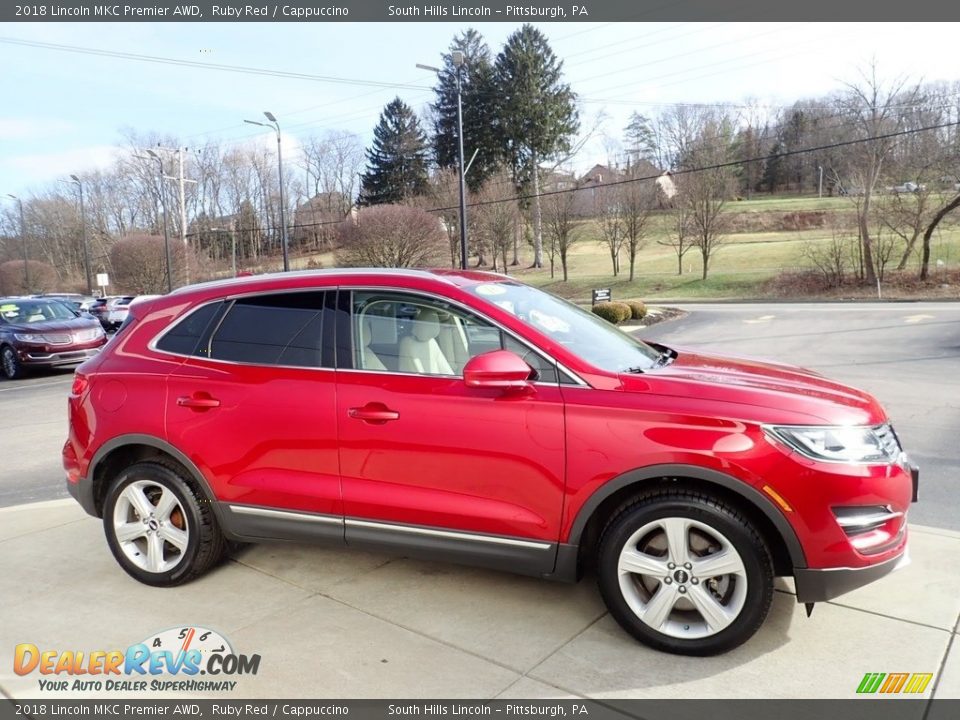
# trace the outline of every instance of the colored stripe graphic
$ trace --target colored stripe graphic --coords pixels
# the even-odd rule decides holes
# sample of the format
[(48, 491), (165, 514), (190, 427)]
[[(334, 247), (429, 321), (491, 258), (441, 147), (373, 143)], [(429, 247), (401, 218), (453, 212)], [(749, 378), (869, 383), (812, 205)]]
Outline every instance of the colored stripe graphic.
[(885, 676), (885, 673), (866, 673), (857, 689), (857, 694), (871, 694), (876, 692)]
[(919, 694), (924, 692), (927, 686), (933, 677), (933, 673), (914, 673), (903, 692), (908, 693), (915, 693)]
[(880, 690), (881, 693), (899, 693), (905, 684), (910, 674), (908, 673), (889, 673)]
[(900, 693), (915, 694), (923, 694), (933, 677), (933, 673), (871, 673), (867, 672), (863, 677), (856, 691), (859, 694), (873, 694), (878, 692), (882, 694), (896, 694)]

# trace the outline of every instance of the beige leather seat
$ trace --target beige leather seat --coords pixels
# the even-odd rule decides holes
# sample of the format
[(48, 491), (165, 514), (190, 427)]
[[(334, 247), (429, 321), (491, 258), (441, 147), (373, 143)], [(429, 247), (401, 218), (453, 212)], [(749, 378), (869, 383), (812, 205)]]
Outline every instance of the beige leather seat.
[(386, 371), (387, 368), (378, 356), (370, 347), (373, 335), (372, 330), (372, 324), (370, 320), (365, 318), (362, 323), (361, 329), (360, 348), (360, 357), (361, 369), (372, 370)]
[(442, 353), (450, 364), (455, 374), (461, 374), (466, 363), (470, 359), (466, 334), (458, 318), (449, 316), (440, 322), (440, 332), (437, 341)]
[(442, 352), (436, 339), (440, 333), (441, 329), (438, 313), (431, 309), (421, 309), (413, 323), (412, 334), (402, 338), (399, 347), (399, 371), (435, 375), (455, 375), (449, 362)]

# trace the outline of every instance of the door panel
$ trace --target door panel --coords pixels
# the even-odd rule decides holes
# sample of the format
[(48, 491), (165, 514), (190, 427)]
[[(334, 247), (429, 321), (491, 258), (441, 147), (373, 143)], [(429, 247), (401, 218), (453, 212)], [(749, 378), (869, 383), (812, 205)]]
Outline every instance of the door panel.
[[(268, 294), (234, 300), (222, 314), (213, 318), (195, 339), (179, 343), (193, 354), (167, 378), (167, 434), (171, 442), (191, 458), (207, 478), (221, 502), (334, 516), (334, 523), (299, 518), (313, 528), (342, 534), (342, 511), (337, 444), (336, 372), (333, 368), (334, 325), (333, 292), (313, 291)], [(257, 516), (264, 527), (285, 516), (266, 513)], [(195, 330), (186, 321), (181, 334), (188, 335)]]
[[(528, 392), (467, 388), (460, 375), (464, 362), (476, 354), (503, 346), (497, 329), (484, 320), (443, 301), (410, 293), (341, 290), (338, 317), (337, 338), (350, 352), (338, 352), (337, 410), (340, 445), (340, 467), (348, 538), (363, 539), (379, 529), (350, 520), (390, 523), (557, 542), (564, 487), (564, 407), (558, 384), (535, 383)], [(387, 370), (353, 369), (373, 352)], [(415, 365), (421, 372), (400, 372)]]
[[(221, 501), (336, 515), (342, 515), (336, 442), (335, 371), (222, 364), (209, 360), (191, 357), (168, 377), (167, 430), (171, 443), (186, 453), (198, 466)], [(191, 407), (181, 403), (181, 398), (219, 402), (215, 408)]]
[[(558, 386), (538, 385), (531, 395), (467, 388), (462, 379), (348, 371), (339, 373), (337, 404), (340, 428), (340, 454), (345, 516), (557, 541), (563, 491), (564, 445), (563, 403)], [(376, 404), (398, 416), (394, 420), (370, 421), (357, 418), (352, 410)]]

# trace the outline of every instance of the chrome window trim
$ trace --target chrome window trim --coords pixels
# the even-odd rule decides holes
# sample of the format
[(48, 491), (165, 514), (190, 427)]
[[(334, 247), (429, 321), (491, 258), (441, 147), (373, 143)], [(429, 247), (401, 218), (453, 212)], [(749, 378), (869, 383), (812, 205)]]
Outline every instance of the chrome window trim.
[(419, 526), (387, 523), (346, 518), (345, 523), (347, 527), (359, 527), (377, 530), (387, 530), (434, 537), (512, 546), (540, 550), (549, 550), (553, 547), (553, 543), (542, 541), (524, 540), (505, 537), (436, 529)]
[[(187, 355), (161, 350), (156, 347), (159, 341), (194, 312), (207, 305), (267, 294), (282, 294), (314, 291), (321, 292), (344, 290), (352, 292), (357, 291), (374, 292), (378, 291), (417, 294), (449, 303), (467, 312), (477, 315), (518, 342), (555, 364), (558, 370), (564, 373), (574, 381), (573, 385), (562, 383), (533, 383), (554, 387), (578, 387), (590, 389), (590, 385), (577, 374), (551, 355), (483, 313), (457, 300), (428, 291), (393, 286), (343, 285), (331, 286), (285, 288), (275, 291), (269, 290), (249, 291), (230, 294), (212, 299), (193, 307), (190, 312), (185, 314), (155, 336), (147, 345), (148, 349), (159, 354), (184, 359), (199, 358), (210, 362), (252, 367), (353, 372), (371, 372), (394, 375), (462, 379), (462, 375), (437, 375), (356, 369), (278, 365), (221, 360), (213, 358), (193, 355)], [(351, 353), (355, 350), (354, 346), (353, 329), (351, 322)], [(221, 323), (226, 316), (229, 309), (220, 318)], [(351, 302), (351, 320), (353, 315)]]
[[(513, 331), (479, 311), (457, 300), (424, 290), (387, 286), (345, 285), (341, 284), (338, 289), (353, 292), (397, 292), (424, 296), (446, 302), (457, 307), (462, 310), (477, 316), (523, 345), (555, 364), (558, 370), (563, 372), (576, 382), (574, 386), (590, 387), (585, 381), (551, 355), (524, 338), (520, 337)], [(427, 377), (444, 377), (462, 379), (463, 375), (441, 375), (387, 371), (390, 374), (407, 376), (416, 375)], [(558, 383), (538, 383), (549, 386), (574, 387), (558, 381)], [(351, 352), (355, 351), (352, 322), (351, 324)], [(377, 372), (381, 373), (385, 371), (372, 371), (354, 368), (349, 370), (364, 372)], [(351, 301), (351, 320), (353, 317), (353, 310)], [(340, 368), (341, 372), (349, 369)]]
[(241, 505), (231, 504), (227, 506), (232, 512), (239, 514), (251, 515), (274, 518), (279, 518), (326, 524), (333, 524), (342, 525), (344, 521), (343, 517), (319, 514), (312, 514), (289, 511), (269, 509), (257, 506)]

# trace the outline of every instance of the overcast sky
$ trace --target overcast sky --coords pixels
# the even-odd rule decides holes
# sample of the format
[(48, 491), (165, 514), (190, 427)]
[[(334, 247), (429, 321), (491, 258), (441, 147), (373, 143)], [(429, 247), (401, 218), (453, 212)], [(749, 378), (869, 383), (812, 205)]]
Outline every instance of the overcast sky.
[[(132, 23), (8, 24), (0, 31), (2, 37), (183, 60), (234, 65), (340, 78), (358, 83), (270, 77), (0, 43), (0, 195), (30, 193), (59, 178), (109, 164), (125, 127), (180, 136), (186, 144), (268, 142), (270, 138), (242, 121), (269, 109), (281, 121), (292, 164), (297, 162), (297, 138), (329, 129), (353, 130), (367, 143), (384, 104), (397, 95), (421, 112), (432, 97), (433, 75), (415, 68), (415, 63), (437, 64), (453, 36), (469, 24), (449, 23)], [(658, 103), (743, 101), (749, 98), (776, 106), (833, 91), (875, 57), (882, 74), (928, 80), (954, 80), (960, 72), (956, 57), (958, 23), (924, 25), (799, 23), (559, 23), (539, 25), (564, 63), (566, 79), (581, 99), (585, 127), (602, 111), (606, 135), (618, 139), (631, 111), (656, 112)], [(509, 23), (475, 23), (495, 54), (517, 25)], [(578, 170), (606, 159), (605, 142), (597, 138), (578, 161)], [(405, 87), (376, 87), (362, 83), (371, 81)]]

